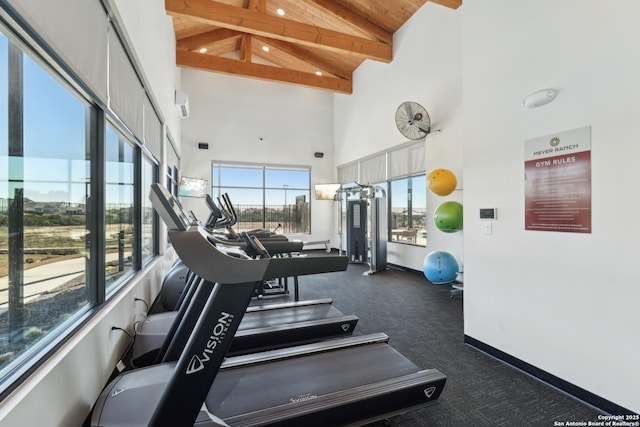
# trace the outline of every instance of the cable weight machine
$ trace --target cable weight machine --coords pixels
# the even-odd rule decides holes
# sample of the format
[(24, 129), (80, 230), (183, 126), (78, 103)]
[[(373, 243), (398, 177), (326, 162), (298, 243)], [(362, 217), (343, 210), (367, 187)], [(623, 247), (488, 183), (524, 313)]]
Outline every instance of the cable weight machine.
[[(346, 254), (350, 263), (368, 263), (370, 268), (368, 274), (373, 274), (387, 269), (387, 230), (386, 193), (384, 189), (378, 186), (360, 184), (356, 183), (356, 187), (339, 188), (334, 199), (339, 202), (339, 218), (342, 218), (343, 206), (343, 198), (346, 203)], [(339, 223), (340, 253), (342, 253), (344, 232), (342, 219)]]

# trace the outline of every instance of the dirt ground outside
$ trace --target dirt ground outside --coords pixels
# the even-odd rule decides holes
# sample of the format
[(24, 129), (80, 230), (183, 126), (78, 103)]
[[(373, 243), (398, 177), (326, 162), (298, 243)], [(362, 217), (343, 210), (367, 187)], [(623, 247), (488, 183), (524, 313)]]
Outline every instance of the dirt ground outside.
[[(10, 328), (9, 309), (7, 305), (0, 306), (0, 371), (18, 358), (20, 354), (46, 337), (48, 333), (67, 320), (70, 315), (89, 305), (85, 274), (76, 274), (56, 287), (47, 290), (31, 299), (21, 308), (22, 326), (17, 329)], [(86, 257), (87, 231), (84, 225), (75, 226), (39, 226), (25, 227), (23, 264), (24, 270), (75, 258)], [(7, 227), (0, 227), (0, 279), (8, 275), (8, 261), (9, 243)], [(107, 234), (107, 253), (118, 253), (118, 237), (119, 225), (111, 225), (115, 231)], [(126, 242), (125, 255), (131, 256), (131, 231), (125, 235)], [(117, 276), (117, 268), (110, 273)], [(0, 290), (0, 292), (7, 292), (6, 288)]]
[[(84, 225), (75, 226), (42, 226), (24, 227), (24, 270), (35, 267), (68, 259), (86, 256), (86, 241), (87, 231)], [(9, 248), (8, 227), (0, 227), (0, 278), (8, 275), (8, 252)], [(114, 232), (113, 235), (108, 235), (107, 246), (108, 253), (117, 249), (117, 236)], [(118, 225), (111, 225), (118, 230), (123, 229)]]

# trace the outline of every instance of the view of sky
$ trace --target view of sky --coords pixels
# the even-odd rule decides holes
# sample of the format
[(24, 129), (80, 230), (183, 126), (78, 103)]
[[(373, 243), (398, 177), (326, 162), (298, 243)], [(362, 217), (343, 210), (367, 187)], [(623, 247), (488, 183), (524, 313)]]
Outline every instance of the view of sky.
[[(269, 168), (264, 170), (260, 167), (235, 167), (226, 165), (221, 167), (214, 166), (212, 172), (212, 180), (213, 196), (215, 197), (222, 193), (228, 193), (234, 205), (261, 205), (263, 201), (263, 181), (265, 186), (264, 201), (266, 205), (274, 205), (295, 204), (296, 197), (304, 196), (306, 202), (309, 202), (310, 194), (310, 170), (300, 170)], [(256, 188), (237, 188), (239, 187), (258, 187)]]
[[(414, 211), (424, 212), (426, 208), (426, 179), (424, 176), (410, 178), (412, 185), (412, 206)], [(406, 209), (408, 206), (408, 180), (395, 180), (391, 184), (392, 209), (396, 210), (401, 209)]]
[[(88, 159), (85, 127), (87, 107), (58, 81), (27, 56), (23, 54), (23, 141), (24, 157), (8, 157), (8, 40), (0, 34), (0, 198), (8, 198), (13, 191), (13, 184), (8, 183), (10, 179), (24, 180), (25, 197), (38, 202), (66, 202), (74, 204), (85, 204), (90, 163)], [(133, 204), (134, 147), (121, 139), (111, 127), (106, 128), (106, 155), (107, 161), (105, 173), (107, 182), (106, 204)]]
[[(85, 126), (86, 107), (58, 82), (27, 56), (23, 54), (23, 143), (24, 157), (9, 158), (8, 154), (8, 40), (2, 35), (0, 44), (0, 198), (8, 198), (12, 188), (9, 183), (10, 179), (24, 180), (25, 197), (32, 200), (46, 202), (53, 201), (77, 203), (84, 203), (86, 195), (86, 182), (89, 175), (89, 163), (86, 159)], [(48, 94), (43, 98), (42, 93)]]
[[(85, 119), (87, 107), (48, 73), (27, 56), (23, 54), (24, 116), (23, 136), (24, 144), (24, 157), (8, 158), (8, 41), (3, 35), (0, 39), (0, 198), (8, 198), (13, 190), (9, 179), (24, 179), (25, 197), (38, 202), (56, 202), (85, 203), (89, 173), (89, 164), (86, 143)], [(207, 189), (212, 189), (214, 197), (227, 191), (235, 205), (261, 205), (263, 201), (267, 205), (294, 204), (298, 196), (309, 202), (312, 195), (309, 170), (228, 165), (215, 165)], [(107, 127), (106, 150), (107, 203), (131, 203), (133, 195), (133, 167), (134, 147), (121, 139), (114, 130)], [(393, 210), (407, 208), (407, 180), (393, 181), (391, 187)], [(422, 187), (421, 191), (413, 191), (413, 209), (425, 210), (426, 204), (425, 177), (412, 179), (415, 189)]]

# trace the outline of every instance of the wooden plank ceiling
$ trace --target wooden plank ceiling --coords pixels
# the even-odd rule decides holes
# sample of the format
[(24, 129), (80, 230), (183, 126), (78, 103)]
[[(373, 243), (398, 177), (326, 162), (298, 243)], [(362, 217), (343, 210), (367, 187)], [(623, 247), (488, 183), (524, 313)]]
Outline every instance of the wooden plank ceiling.
[[(176, 61), (178, 66), (318, 88), (341, 93), (351, 93), (353, 71), (366, 59), (389, 63), (393, 58), (393, 35), (427, 0), (165, 0), (166, 11), (173, 19), (176, 41)], [(455, 10), (462, 4), (462, 0), (429, 0)]]

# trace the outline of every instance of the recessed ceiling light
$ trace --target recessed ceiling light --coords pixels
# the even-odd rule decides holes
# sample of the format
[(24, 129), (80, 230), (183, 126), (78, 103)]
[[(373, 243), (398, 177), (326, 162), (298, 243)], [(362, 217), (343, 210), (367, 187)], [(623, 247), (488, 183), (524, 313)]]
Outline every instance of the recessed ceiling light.
[(207, 51), (207, 49), (206, 48), (203, 48), (199, 49), (199, 52), (202, 53), (206, 53)]
[(270, 50), (268, 46), (266, 46), (266, 45), (262, 47), (262, 50), (266, 52), (270, 52), (268, 51)]
[(277, 11), (276, 11), (278, 15), (283, 16), (285, 15), (285, 13), (283, 9), (279, 8), (278, 7)]
[(319, 76), (322, 76), (322, 72), (320, 71), (316, 71), (315, 74)]

